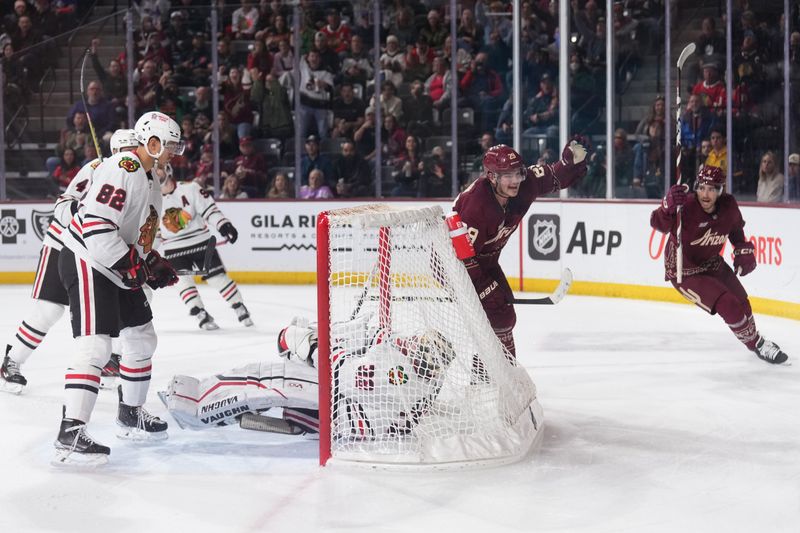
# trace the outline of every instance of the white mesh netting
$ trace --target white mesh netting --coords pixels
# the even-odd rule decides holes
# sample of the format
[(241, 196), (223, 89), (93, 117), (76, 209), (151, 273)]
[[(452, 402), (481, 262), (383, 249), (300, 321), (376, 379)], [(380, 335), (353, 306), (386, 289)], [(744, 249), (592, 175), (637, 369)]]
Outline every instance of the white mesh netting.
[(512, 461), (527, 452), (543, 419), (533, 383), (525, 369), (516, 366), (492, 331), (464, 265), (454, 253), (440, 206), (400, 210), (381, 204), (329, 211), (329, 262), (331, 373), (331, 458), (381, 464), (437, 465)]

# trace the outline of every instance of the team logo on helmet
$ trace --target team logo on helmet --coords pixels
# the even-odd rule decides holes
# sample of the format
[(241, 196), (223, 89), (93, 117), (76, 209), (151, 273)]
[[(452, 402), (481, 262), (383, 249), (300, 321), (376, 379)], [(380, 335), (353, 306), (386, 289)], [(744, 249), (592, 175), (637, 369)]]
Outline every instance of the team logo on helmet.
[(140, 167), (140, 163), (129, 157), (123, 157), (119, 162), (119, 167), (125, 170), (130, 173), (136, 172)]

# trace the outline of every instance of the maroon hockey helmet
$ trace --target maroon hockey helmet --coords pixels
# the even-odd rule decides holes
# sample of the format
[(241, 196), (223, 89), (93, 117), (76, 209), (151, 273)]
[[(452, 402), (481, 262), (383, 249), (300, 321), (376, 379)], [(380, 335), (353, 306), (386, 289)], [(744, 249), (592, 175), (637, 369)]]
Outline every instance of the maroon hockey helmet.
[(520, 154), (510, 147), (504, 144), (500, 144), (492, 147), (486, 152), (483, 158), (483, 165), (485, 172), (490, 173), (495, 176), (499, 174), (515, 172), (522, 172), (524, 168), (524, 164)]
[(718, 167), (707, 165), (705, 165), (700, 171), (697, 176), (695, 187), (697, 187), (702, 184), (705, 185), (710, 185), (719, 189), (721, 189), (725, 184), (726, 180), (726, 176), (722, 169)]

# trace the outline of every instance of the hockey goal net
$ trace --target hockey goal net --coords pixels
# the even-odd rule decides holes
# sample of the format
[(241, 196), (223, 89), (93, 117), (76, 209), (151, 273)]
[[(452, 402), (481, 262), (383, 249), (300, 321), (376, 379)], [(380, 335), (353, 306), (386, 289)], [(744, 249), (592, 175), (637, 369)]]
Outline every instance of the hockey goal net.
[(527, 452), (538, 433), (543, 419), (534, 384), (525, 369), (519, 367), (494, 335), (464, 265), (455, 255), (440, 206), (398, 210), (384, 203), (321, 212), (317, 221), (320, 412), (320, 461), (354, 461), (370, 465), (451, 467), (515, 461)]

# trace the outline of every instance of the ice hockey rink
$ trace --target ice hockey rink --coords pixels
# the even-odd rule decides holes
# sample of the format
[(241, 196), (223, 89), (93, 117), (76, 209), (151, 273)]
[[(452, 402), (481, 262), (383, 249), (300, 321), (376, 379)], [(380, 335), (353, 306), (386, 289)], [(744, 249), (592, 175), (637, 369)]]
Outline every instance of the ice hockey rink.
[[(243, 329), (211, 288), (201, 286), (206, 305), (223, 329), (213, 332), (199, 331), (172, 289), (157, 292), (153, 305), (159, 341), (148, 408), (171, 422), (169, 440), (155, 445), (138, 445), (115, 438), (116, 393), (102, 390), (89, 429), (93, 436), (113, 449), (108, 466), (82, 471), (49, 466), (63, 401), (63, 372), (73, 349), (66, 318), (61, 320), (23, 369), (30, 385), (24, 396), (0, 395), (0, 530), (6, 532), (37, 531), (252, 531), (303, 532), (307, 531), (612, 532), (800, 532), (800, 333), (797, 321), (756, 314), (760, 332), (779, 343), (796, 363), (788, 367), (771, 367), (744, 349), (719, 319), (686, 305), (569, 295), (556, 306), (518, 306), (516, 337), (519, 361), (532, 373), (545, 413), (545, 429), (540, 447), (519, 463), (490, 469), (415, 473), (318, 467), (318, 440), (248, 431), (232, 427), (193, 432), (178, 429), (154, 394), (176, 373), (205, 376), (262, 358), (276, 358), (276, 334), (295, 315), (315, 315), (314, 287), (242, 285), (241, 290), (257, 326)], [(28, 286), (1, 286), (0, 332), (8, 339), (30, 303)]]

